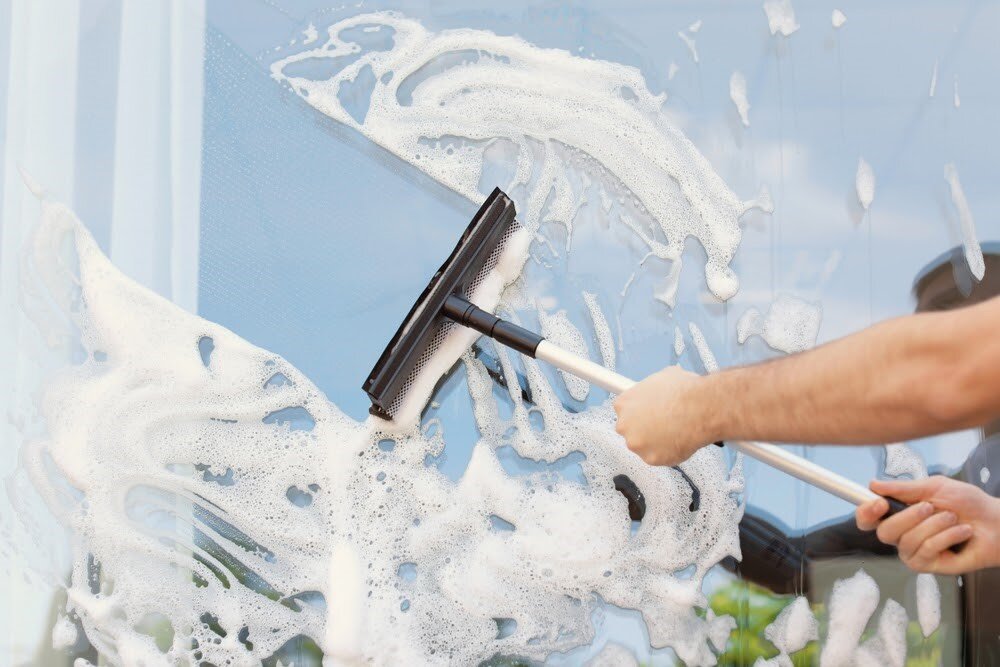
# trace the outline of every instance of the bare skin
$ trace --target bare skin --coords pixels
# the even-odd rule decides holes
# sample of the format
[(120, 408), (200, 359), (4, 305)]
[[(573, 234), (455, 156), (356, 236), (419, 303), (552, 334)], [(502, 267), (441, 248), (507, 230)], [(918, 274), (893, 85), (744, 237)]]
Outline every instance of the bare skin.
[[(630, 449), (652, 465), (677, 465), (707, 443), (723, 440), (840, 444), (876, 444), (900, 441), (978, 426), (1000, 417), (1000, 296), (978, 304), (945, 312), (922, 313), (885, 322), (807, 352), (764, 363), (702, 376), (672, 366), (652, 375), (615, 399), (617, 429)], [(879, 538), (899, 546), (902, 559), (910, 566), (921, 571), (946, 572), (967, 571), (1000, 564), (1000, 503), (973, 486), (955, 481), (937, 480), (931, 482), (894, 482), (892, 494), (907, 502), (929, 502), (937, 518), (931, 523), (913, 507), (879, 524)], [(861, 528), (872, 529), (888, 508), (882, 500), (859, 506), (856, 517)], [(970, 545), (959, 555), (945, 553), (950, 545), (963, 541), (960, 525), (971, 527)], [(883, 482), (872, 482), (876, 493), (889, 494)], [(955, 515), (955, 523), (948, 522), (947, 512)]]
[[(897, 546), (900, 559), (914, 571), (955, 575), (1000, 564), (1000, 500), (990, 496), (976, 486), (941, 476), (932, 476), (921, 480), (911, 481), (873, 481), (870, 486), (876, 493), (893, 497), (912, 504), (906, 510), (880, 522), (888, 507), (884, 500), (873, 501), (859, 507), (856, 512), (857, 525), (863, 530), (876, 530), (881, 542)], [(950, 552), (949, 547), (968, 540), (967, 545), (957, 554)]]

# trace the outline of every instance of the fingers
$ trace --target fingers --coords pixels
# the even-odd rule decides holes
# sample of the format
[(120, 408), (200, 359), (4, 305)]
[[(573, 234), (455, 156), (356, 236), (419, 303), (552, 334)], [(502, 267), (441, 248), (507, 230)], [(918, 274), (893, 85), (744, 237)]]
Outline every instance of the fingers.
[(933, 506), (927, 502), (920, 502), (879, 523), (877, 530), (877, 535), (880, 541), (887, 544), (897, 545), (902, 535), (915, 527), (933, 513)]
[(952, 547), (967, 541), (973, 536), (973, 528), (966, 524), (952, 526), (929, 537), (921, 544), (912, 557), (903, 559), (907, 566), (919, 572), (935, 572), (943, 574), (956, 574), (968, 570), (967, 558), (963, 558), (964, 552), (957, 555), (949, 550)]
[(899, 557), (905, 562), (915, 557), (918, 551), (923, 549), (929, 544), (934, 545), (934, 537), (954, 526), (957, 521), (956, 515), (949, 511), (936, 513), (901, 535), (898, 544)]
[(913, 504), (926, 499), (933, 495), (940, 486), (941, 482), (939, 478), (932, 476), (918, 480), (873, 480), (869, 485), (871, 490), (880, 495), (893, 497), (908, 504)]
[(889, 511), (889, 506), (886, 500), (882, 498), (877, 498), (862, 504), (856, 509), (856, 522), (859, 529), (863, 531), (872, 531), (878, 526), (879, 520)]
[(626, 392), (617, 397), (613, 403), (616, 414), (615, 430), (623, 438), (628, 449), (640, 457), (646, 464), (656, 466), (675, 465), (684, 461), (687, 457), (682, 455), (680, 448), (670, 442), (669, 436), (655, 438), (650, 436), (650, 427), (646, 421), (648, 417), (637, 413), (631, 399)]

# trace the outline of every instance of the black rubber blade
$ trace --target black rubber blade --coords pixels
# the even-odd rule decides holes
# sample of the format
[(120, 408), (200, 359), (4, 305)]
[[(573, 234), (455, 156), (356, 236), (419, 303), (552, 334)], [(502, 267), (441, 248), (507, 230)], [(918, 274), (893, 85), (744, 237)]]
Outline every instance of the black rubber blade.
[(383, 352), (362, 387), (371, 399), (370, 413), (391, 420), (393, 411), (417, 368), (423, 354), (434, 341), (439, 330), (447, 321), (443, 310), (448, 297), (456, 294), (468, 298), (469, 292), (515, 220), (515, 205), (505, 194), (497, 187), (486, 200), (468, 226), (451, 254), (436, 272)]

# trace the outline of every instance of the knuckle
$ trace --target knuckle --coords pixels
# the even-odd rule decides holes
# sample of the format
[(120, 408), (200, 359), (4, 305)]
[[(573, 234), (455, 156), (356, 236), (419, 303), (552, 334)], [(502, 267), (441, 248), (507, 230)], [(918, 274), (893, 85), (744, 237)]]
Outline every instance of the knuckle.
[(930, 537), (922, 543), (917, 552), (917, 556), (929, 562), (934, 562), (949, 544), (949, 537), (954, 534), (948, 530)]

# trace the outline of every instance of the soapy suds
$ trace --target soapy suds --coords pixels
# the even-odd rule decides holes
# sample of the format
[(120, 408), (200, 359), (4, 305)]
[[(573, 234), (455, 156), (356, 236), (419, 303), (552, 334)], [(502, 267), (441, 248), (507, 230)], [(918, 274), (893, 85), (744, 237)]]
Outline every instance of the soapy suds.
[(879, 603), (879, 588), (875, 581), (863, 570), (859, 570), (852, 578), (836, 581), (829, 601), (829, 621), (826, 642), (821, 652), (820, 663), (824, 667), (849, 667), (855, 663), (854, 657), (860, 640), (867, 624)]
[(689, 325), (689, 331), (693, 342), (705, 369), (709, 373), (713, 373), (719, 371), (719, 365), (704, 336), (697, 324), (692, 321)]
[(918, 620), (924, 637), (928, 637), (940, 626), (941, 614), (941, 593), (936, 579), (933, 574), (917, 574), (916, 588)]
[(51, 633), (51, 644), (54, 650), (64, 650), (71, 647), (76, 643), (78, 636), (77, 628), (73, 622), (64, 614), (60, 614), (57, 619)]
[(730, 97), (736, 108), (744, 127), (749, 127), (749, 122), (748, 113), (750, 106), (747, 97), (747, 89), (746, 80), (743, 74), (739, 71), (734, 71), (730, 77), (729, 88)]
[(792, 7), (791, 0), (767, 0), (763, 5), (771, 35), (775, 35), (779, 33), (786, 38), (797, 31), (800, 27), (795, 18), (794, 8)]
[[(539, 318), (542, 335), (556, 345), (571, 352), (580, 357), (589, 358), (588, 348), (581, 332), (571, 322), (565, 310), (561, 310), (552, 315), (548, 314), (543, 310), (539, 310)], [(588, 382), (570, 373), (558, 370), (570, 395), (577, 401), (585, 400), (589, 392), (590, 386)]]
[(616, 366), (616, 358), (614, 338), (612, 333), (595, 294), (583, 291), (582, 295), (590, 314), (601, 355), (603, 365), (613, 371)]
[(782, 293), (769, 307), (766, 316), (762, 316), (757, 308), (751, 307), (741, 316), (737, 323), (737, 340), (741, 345), (752, 335), (760, 335), (772, 349), (790, 354), (812, 348), (816, 343), (822, 318), (822, 310), (819, 305)]
[[(598, 600), (641, 611), (654, 647), (671, 646), (687, 664), (709, 665), (736, 622), (695, 612), (708, 604), (701, 587), (706, 572), (723, 557), (739, 555), (736, 525), (741, 516), (742, 477), (716, 448), (705, 448), (683, 466), (687, 476), (701, 493), (701, 509), (690, 512), (690, 484), (675, 470), (646, 466), (620, 443), (609, 402), (577, 413), (566, 410), (534, 360), (522, 360), (534, 405), (515, 400), (510, 419), (500, 418), (492, 380), (459, 333), (451, 333), (414, 381), (413, 394), (427, 399), (442, 370), (462, 356), (481, 438), (460, 481), (454, 483), (424, 461), (445, 447), (441, 433), (425, 434), (410, 406), (407, 420), (355, 422), (335, 407), (295, 367), (212, 323), (190, 315), (120, 274), (66, 207), (46, 201), (25, 261), (25, 306), (56, 308), (77, 330), (83, 360), (47, 385), (40, 405), (49, 435), (22, 450), (24, 471), (55, 515), (71, 529), (74, 560), (65, 613), (77, 618), (90, 643), (111, 664), (198, 662), (257, 665), (294, 637), (310, 636), (334, 664), (475, 664), (499, 654), (537, 659), (590, 642)], [(552, 462), (580, 450), (586, 484), (545, 475), (510, 477), (495, 452), (506, 445), (528, 458)], [(527, 256), (527, 241), (514, 244), (476, 291), (476, 302), (494, 305)], [(632, 535), (625, 499), (613, 487), (614, 474), (628, 475), (650, 503), (640, 529)], [(165, 650), (135, 628), (148, 618), (162, 618), (174, 634)], [(512, 359), (503, 349), (496, 351), (507, 377), (516, 377)], [(90, 563), (98, 564), (101, 580), (115, 584), (96, 592)], [(543, 416), (545, 430), (533, 428), (528, 409)], [(514, 529), (497, 532), (490, 517), (501, 518)], [(497, 633), (504, 618), (517, 625), (510, 634)]]
[(673, 347), (675, 356), (679, 358), (685, 351), (685, 342), (680, 327), (675, 325), (674, 332), (674, 342)]
[(833, 28), (838, 29), (842, 27), (846, 23), (847, 19), (846, 15), (839, 9), (834, 9), (831, 16), (831, 21)]
[(668, 68), (668, 80), (673, 80), (679, 70), (677, 63), (672, 61)]
[[(535, 403), (547, 426), (540, 432), (530, 426), (529, 408), (516, 399), (510, 420), (499, 417), (488, 372), (467, 350), (470, 341), (453, 334), (427, 366), (400, 423), (356, 422), (339, 412), (298, 370), (222, 328), (185, 313), (132, 283), (113, 268), (68, 210), (47, 202), (31, 263), (50, 290), (67, 269), (57, 258), (67, 238), (77, 246), (81, 303), (54, 291), (80, 329), (87, 358), (50, 387), (44, 400), (51, 436), (28, 450), (27, 467), (52, 509), (73, 528), (76, 559), (67, 606), (101, 654), (115, 664), (183, 660), (256, 664), (293, 636), (309, 635), (335, 663), (474, 664), (499, 653), (538, 658), (591, 641), (595, 594), (613, 604), (642, 610), (653, 647), (671, 646), (687, 664), (713, 664), (736, 621), (694, 611), (707, 605), (701, 586), (706, 571), (726, 555), (737, 555), (742, 479), (714, 448), (705, 448), (683, 466), (703, 498), (698, 513), (688, 513), (690, 487), (675, 471), (646, 467), (620, 445), (607, 403), (575, 414), (567, 412), (533, 360), (523, 360)], [(332, 28), (327, 46), (285, 58), (272, 72), (321, 110), (475, 201), (487, 143), (509, 142), (517, 151), (514, 187), (528, 231), (549, 219), (569, 226), (582, 197), (568, 171), (597, 164), (637, 199), (668, 242), (642, 236), (652, 251), (677, 265), (685, 236), (696, 235), (708, 252), (709, 285), (720, 299), (736, 291), (728, 265), (739, 239), (737, 219), (744, 207), (681, 134), (669, 127), (635, 69), (536, 48), (520, 40), (467, 29), (433, 33), (393, 13), (348, 19)], [(423, 434), (416, 419), (438, 376), (461, 355), (482, 438), (461, 481), (452, 483), (423, 461), (442, 452), (443, 440)], [(327, 82), (284, 76), (283, 66), (309, 58), (334, 58), (363, 51), (338, 35), (352, 26), (372, 34), (391, 28), (394, 44), (389, 51), (367, 52)], [(552, 462), (580, 449), (587, 483), (509, 478), (498, 463), (495, 448), (508, 445), (524, 456)], [(378, 75), (367, 113), (359, 122), (336, 99), (340, 84), (355, 78), (366, 64)], [(630, 536), (624, 500), (610, 485), (609, 471), (626, 473), (651, 501), (639, 532)], [(503, 304), (503, 287), (521, 269), (531, 236), (524, 234), (476, 301)], [(398, 101), (399, 87), (438, 57), (479, 50), (478, 59), (423, 79)], [(132, 628), (149, 613), (165, 614), (175, 632), (167, 654)], [(571, 107), (586, 116), (587, 132), (576, 133), (548, 122)], [(86, 555), (93, 554), (114, 593), (93, 593)], [(699, 328), (691, 322), (690, 333), (707, 371), (719, 368)], [(83, 493), (81, 498), (62, 497), (49, 476), (50, 467)], [(308, 413), (311, 426), (302, 429), (277, 414), (298, 406)], [(291, 487), (312, 491), (306, 508), (288, 502)], [(208, 336), (216, 346), (207, 365), (198, 353), (198, 341)], [(546, 95), (552, 77), (566, 85), (557, 100)], [(516, 619), (515, 632), (499, 638), (499, 620)], [(516, 376), (510, 355), (497, 351), (507, 377)], [(140, 513), (126, 511), (133, 491), (144, 501)], [(515, 528), (498, 534), (490, 525), (493, 515)], [(601, 143), (625, 117), (624, 137)], [(664, 174), (680, 183), (676, 192), (663, 195)], [(831, 605), (831, 619), (852, 611), (842, 602)], [(214, 617), (226, 636), (213, 631), (201, 614)], [(635, 96), (620, 110), (621, 99), (621, 84)], [(267, 383), (277, 372), (291, 380), (277, 387)], [(389, 434), (395, 443), (388, 451), (378, 446)], [(683, 337), (675, 326), (675, 345), (683, 352)], [(398, 574), (413, 564), (413, 579)], [(233, 485), (218, 483), (231, 470)], [(523, 115), (503, 116), (509, 105)], [(693, 575), (675, 576), (693, 564)]]
[(639, 663), (634, 654), (626, 647), (616, 643), (608, 643), (599, 653), (587, 663), (587, 667), (638, 667)]
[(738, 343), (742, 345), (753, 335), (760, 335), (763, 331), (763, 319), (759, 310), (755, 307), (750, 307), (741, 315), (736, 325), (737, 339)]
[(990, 469), (984, 466), (980, 469), (979, 477), (982, 485), (985, 486), (988, 482), (991, 476)]
[(790, 654), (799, 651), (810, 642), (818, 639), (818, 623), (812, 612), (808, 601), (804, 596), (799, 596), (782, 610), (773, 622), (765, 628), (765, 638), (777, 647), (780, 653), (779, 657), (784, 657), (790, 664)]
[(863, 158), (859, 158), (855, 182), (858, 201), (861, 205), (863, 209), (867, 210), (871, 205), (874, 199), (875, 193), (875, 178), (873, 170), (870, 164)]
[(663, 303), (672, 309), (675, 307), (678, 287), (679, 287), (682, 264), (680, 261), (673, 261), (666, 277), (657, 286), (653, 294), (654, 298)]
[(936, 91), (938, 75), (938, 62), (939, 61), (935, 60), (932, 70), (930, 83), (929, 88), (929, 97), (932, 98), (934, 97)]
[[(692, 144), (669, 123), (662, 109), (665, 96), (651, 94), (639, 70), (615, 63), (574, 56), (566, 51), (538, 48), (519, 38), (470, 29), (430, 32), (418, 22), (388, 11), (348, 18), (330, 27), (326, 43), (281, 59), (271, 65), (272, 78), (287, 85), (322, 113), (356, 131), (472, 201), (481, 201), (480, 182), (490, 145), (507, 149), (511, 176), (509, 183), (498, 183), (519, 203), (519, 220), (532, 230), (547, 219), (570, 227), (585, 196), (579, 173), (589, 173), (637, 204), (631, 227), (657, 256), (678, 264), (686, 237), (695, 236), (707, 252), (706, 276), (710, 290), (723, 301), (735, 293), (739, 284), (729, 265), (740, 239), (738, 220), (744, 207)], [(354, 81), (364, 71), (373, 82), (365, 114), (358, 120), (337, 96), (342, 84)], [(383, 50), (367, 48), (353, 40), (351, 29), (379, 25), (392, 44)], [(355, 59), (323, 81), (295, 74), (298, 65), (342, 64), (345, 55)]]
[(912, 479), (922, 479), (928, 476), (925, 462), (920, 454), (904, 443), (885, 444), (885, 460), (884, 471), (887, 476), (894, 477), (907, 476)]
[(879, 617), (875, 634), (863, 643), (854, 655), (853, 664), (859, 667), (905, 667), (907, 652), (906, 634), (908, 619), (905, 609), (893, 599), (888, 599)]
[(687, 27), (688, 32), (693, 33), (697, 33), (702, 28), (703, 22), (700, 18)]
[(982, 280), (985, 273), (985, 264), (984, 259), (977, 235), (974, 220), (959, 179), (958, 171), (952, 163), (947, 163), (944, 168), (944, 177), (949, 186), (952, 201), (958, 213), (960, 232), (964, 249), (964, 255), (972, 275), (978, 280)]

